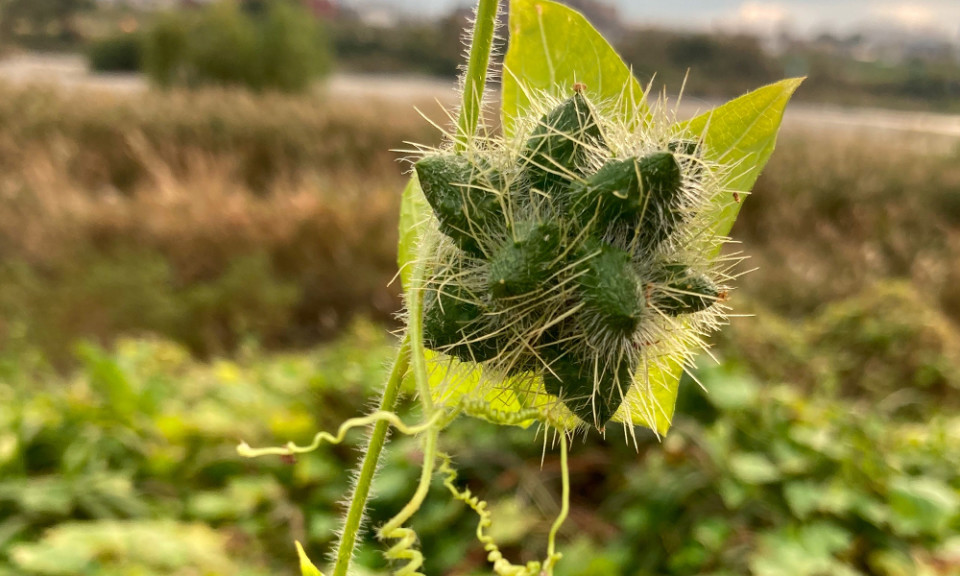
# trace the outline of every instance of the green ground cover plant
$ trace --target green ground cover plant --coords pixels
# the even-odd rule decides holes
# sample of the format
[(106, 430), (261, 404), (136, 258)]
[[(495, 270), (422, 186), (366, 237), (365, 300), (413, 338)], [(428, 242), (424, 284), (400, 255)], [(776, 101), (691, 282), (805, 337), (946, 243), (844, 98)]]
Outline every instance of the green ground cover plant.
[[(87, 345), (76, 350), (82, 365), (65, 377), (48, 367), (33, 350), (4, 348), (0, 362), (0, 573), (36, 575), (133, 573), (289, 575), (295, 540), (317, 558), (330, 546), (337, 520), (336, 505), (349, 485), (344, 473), (363, 445), (359, 435), (286, 463), (278, 459), (237, 461), (233, 446), (238, 436), (265, 443), (278, 436), (307, 441), (316, 427), (334, 427), (347, 415), (363, 410), (397, 345), (377, 324), (356, 324), (335, 343), (309, 352), (271, 354), (249, 347), (230, 360), (199, 362), (172, 341), (124, 339), (108, 350)], [(771, 322), (745, 321), (723, 336), (743, 339), (721, 351), (721, 365), (706, 361), (696, 373), (709, 394), (690, 381), (682, 382), (672, 430), (662, 443), (651, 433), (638, 433), (638, 448), (615, 437), (570, 451), (571, 519), (557, 535), (566, 557), (557, 565), (557, 575), (782, 574), (785, 565), (808, 574), (831, 573), (873, 576), (951, 575), (958, 565), (956, 533), (960, 528), (957, 411), (939, 397), (861, 388), (856, 394), (769, 375), (733, 352), (784, 337)], [(460, 481), (486, 496), (495, 515), (492, 530), (507, 555), (536, 558), (545, 544), (559, 468), (557, 453), (544, 454), (527, 431), (464, 418), (444, 434), (440, 448), (456, 455)], [(428, 573), (489, 574), (483, 552), (473, 543), (476, 522), (471, 511), (443, 496), (440, 482), (415, 522)], [(419, 473), (417, 439), (397, 436), (386, 453), (369, 514), (370, 525), (379, 525), (402, 508)], [(767, 365), (817, 364), (823, 381), (846, 379), (843, 348), (817, 349), (823, 324), (835, 313), (826, 312), (797, 326), (793, 350), (765, 350)], [(382, 573), (387, 569), (374, 536), (364, 532), (356, 560), (357, 573)], [(170, 554), (161, 560), (117, 535), (162, 541)], [(873, 328), (851, 323), (843, 334), (851, 340), (871, 342)], [(918, 365), (905, 380), (923, 379), (927, 369)], [(404, 402), (405, 419), (416, 415), (415, 403)]]

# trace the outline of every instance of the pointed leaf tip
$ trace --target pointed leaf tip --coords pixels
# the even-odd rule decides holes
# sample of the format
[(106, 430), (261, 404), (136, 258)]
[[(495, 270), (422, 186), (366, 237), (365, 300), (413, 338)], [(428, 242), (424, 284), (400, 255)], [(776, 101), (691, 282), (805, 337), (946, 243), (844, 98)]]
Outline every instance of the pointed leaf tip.
[(295, 542), (300, 564), (301, 576), (325, 576), (311, 561), (306, 554), (300, 542), (296, 540)]

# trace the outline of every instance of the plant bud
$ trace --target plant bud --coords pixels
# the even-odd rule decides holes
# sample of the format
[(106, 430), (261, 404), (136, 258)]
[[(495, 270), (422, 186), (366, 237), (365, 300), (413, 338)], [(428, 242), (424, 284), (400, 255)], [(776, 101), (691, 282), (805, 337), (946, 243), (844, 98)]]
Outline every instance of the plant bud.
[(583, 171), (586, 164), (586, 152), (591, 147), (604, 146), (604, 139), (597, 119), (588, 102), (581, 92), (577, 91), (573, 96), (544, 116), (526, 143), (525, 149), (521, 154), (521, 161), (525, 163), (526, 172), (532, 186), (540, 190), (549, 191), (567, 185), (576, 178), (583, 175)]
[(641, 319), (644, 307), (643, 294), (629, 254), (602, 242), (592, 241), (581, 252), (580, 258), (584, 272), (579, 278), (580, 290), (585, 307), (583, 314), (590, 329), (598, 329), (617, 336), (628, 336), (636, 331)]
[(563, 242), (562, 235), (557, 225), (552, 223), (519, 223), (515, 230), (515, 238), (504, 243), (495, 253), (490, 264), (489, 288), (492, 296), (496, 299), (508, 298), (531, 293), (542, 287), (548, 282), (560, 263)]
[(484, 311), (476, 302), (476, 297), (471, 295), (458, 284), (445, 284), (438, 288), (427, 290), (424, 295), (424, 313), (423, 322), (424, 342), (427, 348), (452, 355), (464, 361), (483, 362), (498, 355), (498, 347), (496, 341), (482, 333)]
[(499, 186), (499, 178), (490, 168), (471, 163), (465, 156), (452, 155), (428, 156), (416, 163), (416, 170), (421, 187), (427, 200), (438, 218), (440, 230), (465, 252), (478, 257), (485, 257), (482, 240), (489, 237), (492, 232), (503, 227), (504, 221), (498, 195), (492, 191)]
[(621, 404), (624, 396), (632, 385), (632, 372), (629, 362), (622, 360), (616, 366), (598, 365), (594, 358), (583, 358), (571, 352), (552, 361), (544, 373), (544, 391), (558, 397), (581, 420), (600, 429), (612, 418)]
[(662, 287), (655, 298), (655, 306), (664, 313), (674, 317), (684, 314), (689, 314), (705, 310), (712, 306), (720, 297), (720, 291), (717, 287), (707, 276), (695, 272), (690, 268), (680, 264), (672, 264), (664, 267), (665, 276), (662, 283)]

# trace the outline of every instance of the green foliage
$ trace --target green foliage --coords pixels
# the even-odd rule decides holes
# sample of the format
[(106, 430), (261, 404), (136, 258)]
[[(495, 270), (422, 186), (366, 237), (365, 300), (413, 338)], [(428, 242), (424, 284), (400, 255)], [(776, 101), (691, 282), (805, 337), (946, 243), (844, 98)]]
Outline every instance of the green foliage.
[[(609, 44), (582, 15), (557, 3), (539, 0), (520, 0), (511, 3), (510, 32), (510, 44), (504, 62), (502, 109), (505, 130), (511, 134), (514, 120), (529, 113), (530, 97), (524, 90), (543, 91), (564, 99), (575, 83), (585, 84), (597, 100), (619, 102), (617, 111), (626, 122), (635, 121), (635, 105), (643, 98), (643, 90), (628, 68)], [(550, 30), (562, 31), (554, 35), (548, 34)]]
[(4, 288), (0, 290), (0, 309), (9, 323), (22, 328), (20, 337), (29, 341), (44, 342), (47, 350), (57, 356), (70, 348), (76, 333), (70, 326), (80, 328), (88, 336), (108, 340), (115, 334), (143, 332), (168, 335), (196, 350), (211, 352), (235, 348), (246, 335), (257, 335), (264, 343), (273, 340), (288, 324), (299, 297), (297, 287), (279, 277), (274, 265), (263, 252), (231, 259), (219, 273), (208, 279), (180, 287), (168, 260), (154, 251), (117, 248), (105, 250), (102, 254), (86, 253), (58, 270), (55, 277), (45, 277), (23, 262), (9, 262), (0, 267), (0, 275)]
[(256, 25), (244, 12), (238, 2), (216, 2), (205, 9), (202, 15), (190, 30), (186, 65), (195, 82), (206, 82), (217, 85), (239, 85), (254, 88), (262, 87), (262, 70), (258, 64), (258, 31)]
[(262, 37), (260, 43), (258, 56), (262, 59), (262, 82), (264, 86), (286, 92), (302, 92), (308, 89), (313, 80), (326, 74), (331, 68), (330, 53), (326, 31), (304, 10), (296, 3), (274, 1), (269, 4), (265, 21), (260, 32)]
[(97, 72), (135, 72), (141, 70), (142, 54), (142, 40), (140, 35), (135, 33), (122, 33), (94, 41), (88, 48), (87, 52), (90, 68)]
[[(313, 352), (268, 356), (247, 348), (234, 359), (197, 364), (178, 345), (150, 340), (121, 340), (112, 352), (88, 344), (77, 350), (82, 367), (66, 378), (51, 372), (31, 350), (6, 348), (0, 355), (0, 566), (26, 575), (59, 574), (92, 558), (108, 559), (107, 569), (84, 573), (110, 575), (141, 568), (157, 575), (206, 567), (212, 574), (287, 572), (296, 555), (290, 541), (301, 540), (312, 558), (321, 558), (337, 522), (333, 513), (347, 486), (353, 450), (333, 447), (302, 456), (292, 465), (269, 459), (238, 463), (234, 450), (237, 437), (261, 444), (283, 439), (305, 442), (317, 428), (332, 428), (346, 416), (362, 412), (394, 349), (381, 328), (361, 324), (335, 344)], [(556, 572), (561, 575), (684, 576), (690, 574), (868, 574), (872, 576), (951, 575), (951, 540), (960, 528), (960, 480), (957, 470), (960, 422), (954, 407), (904, 379), (898, 395), (915, 398), (907, 411), (885, 391), (868, 387), (838, 391), (775, 379), (732, 353), (781, 337), (758, 317), (731, 334), (743, 339), (723, 346), (727, 359), (720, 367), (705, 359), (697, 374), (709, 392), (684, 379), (674, 427), (663, 442), (641, 434), (639, 455), (612, 426), (605, 441), (593, 439), (571, 451), (573, 507), (579, 521), (560, 534), (565, 555)], [(551, 511), (538, 503), (557, 486), (543, 471), (555, 470), (557, 456), (531, 440), (532, 430), (502, 428), (467, 419), (449, 430), (443, 450), (459, 451), (460, 482), (486, 495), (494, 509), (496, 537), (509, 553), (521, 556), (539, 551)], [(469, 554), (476, 521), (471, 512), (445, 499), (430, 497), (416, 525), (430, 574), (482, 572), (483, 557)], [(378, 526), (403, 506), (419, 473), (417, 441), (399, 438), (392, 442), (379, 476), (369, 522)], [(849, 370), (842, 346), (806, 349), (801, 363), (819, 365), (818, 379), (830, 382)], [(855, 322), (843, 328), (870, 364), (889, 353), (869, 323)], [(116, 531), (161, 539), (174, 552), (161, 565), (149, 550), (127, 547), (125, 537), (110, 537)], [(897, 306), (902, 321), (922, 330), (932, 317), (922, 302), (907, 297)], [(376, 543), (366, 539), (358, 554), (360, 569), (379, 573), (385, 568)], [(767, 353), (764, 363), (789, 365), (790, 358)], [(832, 323), (833, 311), (827, 311), (810, 326)], [(835, 308), (858, 309), (858, 298)], [(810, 330), (808, 346), (815, 344), (818, 332)], [(191, 543), (204, 542), (202, 555)]]
[(80, 574), (96, 574), (100, 576), (120, 576), (134, 574), (145, 576), (188, 576), (199, 571), (206, 574), (235, 574), (239, 576), (260, 576), (267, 573), (261, 570), (243, 569), (229, 554), (227, 537), (200, 523), (180, 523), (168, 520), (154, 521), (102, 521), (65, 523), (51, 530), (37, 543), (18, 545), (12, 548), (11, 555), (17, 567), (26, 574), (48, 576), (74, 576)]
[(162, 88), (167, 88), (186, 81), (181, 63), (186, 61), (189, 38), (189, 25), (186, 15), (179, 12), (165, 12), (156, 17), (143, 35), (142, 54), (143, 52), (142, 69), (154, 84)]
[(204, 8), (198, 16), (174, 13), (160, 16), (145, 35), (144, 68), (154, 83), (163, 88), (182, 83), (244, 86), (257, 90), (276, 90), (286, 92), (305, 92), (314, 81), (328, 72), (330, 67), (329, 48), (325, 31), (309, 12), (297, 3), (283, 0), (270, 1), (263, 15), (252, 14), (236, 2), (220, 1)]
[[(82, 367), (69, 378), (58, 376), (26, 349), (3, 351), (0, 355), (0, 568), (15, 567), (22, 574), (193, 574), (266, 574), (276, 564), (290, 564), (293, 538), (323, 542), (333, 518), (320, 513), (302, 519), (293, 502), (323, 502), (314, 510), (327, 510), (346, 488), (348, 479), (338, 473), (349, 464), (350, 451), (328, 451), (304, 457), (294, 465), (262, 460), (252, 468), (236, 460), (236, 438), (263, 442), (279, 437), (306, 440), (317, 427), (363, 409), (362, 396), (379, 379), (392, 348), (381, 328), (357, 324), (351, 337), (315, 353), (262, 357), (256, 349), (248, 349), (236, 359), (197, 365), (183, 348), (164, 341), (122, 340), (112, 352), (87, 343), (76, 350)], [(351, 397), (344, 390), (360, 392)]]

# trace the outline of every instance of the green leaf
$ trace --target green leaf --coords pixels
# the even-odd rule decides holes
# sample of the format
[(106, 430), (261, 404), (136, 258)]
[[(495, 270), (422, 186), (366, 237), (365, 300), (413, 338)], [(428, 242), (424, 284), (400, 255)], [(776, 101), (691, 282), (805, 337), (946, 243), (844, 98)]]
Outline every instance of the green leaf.
[(300, 564), (301, 576), (324, 576), (322, 572), (313, 564), (306, 554), (299, 541), (295, 542)]
[(741, 195), (749, 193), (774, 150), (784, 110), (793, 93), (802, 82), (804, 78), (792, 78), (768, 85), (735, 99), (680, 126), (680, 131), (691, 137), (703, 137), (705, 160), (735, 167), (723, 177), (722, 186), (728, 193), (715, 206), (713, 217), (715, 221), (714, 231), (721, 236), (729, 235), (742, 203), (735, 200), (734, 193)]
[(910, 536), (926, 535), (940, 537), (948, 532), (951, 521), (960, 509), (960, 499), (950, 486), (935, 478), (913, 477), (900, 477), (891, 482), (888, 499), (891, 510), (890, 526), (899, 534)]
[(530, 112), (532, 95), (546, 93), (558, 98), (570, 97), (574, 83), (581, 83), (587, 86), (587, 94), (594, 102), (609, 103), (605, 113), (618, 113), (628, 122), (644, 111), (642, 88), (621, 58), (597, 30), (579, 13), (563, 5), (546, 0), (512, 0), (510, 4), (510, 44), (505, 58), (502, 86), (502, 117), (505, 134), (513, 135), (514, 121)]
[(405, 290), (409, 289), (422, 231), (424, 225), (429, 219), (430, 209), (414, 173), (402, 194), (400, 213), (398, 251), (398, 264), (402, 285)]
[(754, 485), (770, 483), (779, 479), (780, 475), (779, 471), (773, 463), (765, 457), (756, 453), (744, 453), (742, 454), (736, 454), (731, 457), (729, 463), (731, 471), (736, 478), (744, 483)]

